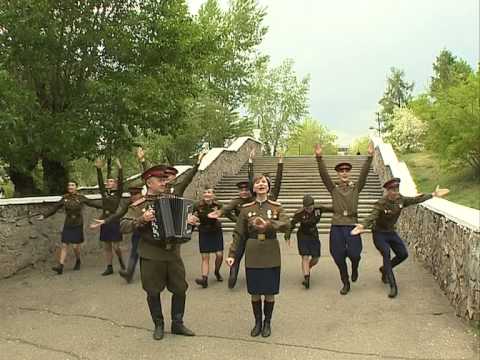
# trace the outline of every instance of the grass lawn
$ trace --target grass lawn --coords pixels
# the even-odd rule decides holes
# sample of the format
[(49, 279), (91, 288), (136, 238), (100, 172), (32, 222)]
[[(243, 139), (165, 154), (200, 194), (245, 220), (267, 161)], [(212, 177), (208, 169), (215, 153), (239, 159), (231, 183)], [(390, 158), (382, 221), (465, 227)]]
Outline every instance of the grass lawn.
[(432, 192), (438, 183), (439, 187), (450, 188), (450, 193), (445, 198), (448, 200), (473, 208), (480, 209), (480, 178), (474, 176), (473, 172), (469, 170), (453, 170), (441, 166), (436, 155), (430, 152), (420, 152), (422, 153), (404, 154), (398, 154), (399, 159), (405, 161), (416, 183), (419, 192)]

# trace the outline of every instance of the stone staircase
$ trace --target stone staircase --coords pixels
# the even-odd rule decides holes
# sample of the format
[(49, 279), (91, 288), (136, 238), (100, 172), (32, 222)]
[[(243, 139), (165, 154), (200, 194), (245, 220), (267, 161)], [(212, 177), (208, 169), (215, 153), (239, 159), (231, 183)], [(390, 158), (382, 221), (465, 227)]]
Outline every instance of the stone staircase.
[[(314, 197), (316, 204), (331, 205), (331, 197), (320, 178), (315, 158), (312, 154), (312, 156), (296, 156), (284, 158), (284, 169), (281, 189), (278, 201), (281, 202), (288, 215), (292, 216), (297, 209), (301, 208), (303, 195), (307, 193)], [(382, 196), (381, 184), (378, 176), (371, 167), (364, 190), (360, 193), (358, 212), (360, 221), (369, 214), (375, 201)], [(225, 204), (238, 195), (238, 191), (235, 184), (239, 181), (248, 179), (246, 162), (237, 175), (229, 176), (224, 176), (215, 188), (218, 200)], [(323, 156), (331, 177), (335, 182), (337, 178), (334, 167), (338, 162), (345, 161), (352, 163), (352, 181), (356, 181), (366, 156)], [(274, 180), (278, 158), (265, 156), (254, 159), (254, 174), (268, 172)], [(328, 233), (331, 221), (331, 213), (325, 213), (318, 226), (320, 233)], [(232, 231), (235, 225), (228, 218), (222, 218), (223, 231)]]

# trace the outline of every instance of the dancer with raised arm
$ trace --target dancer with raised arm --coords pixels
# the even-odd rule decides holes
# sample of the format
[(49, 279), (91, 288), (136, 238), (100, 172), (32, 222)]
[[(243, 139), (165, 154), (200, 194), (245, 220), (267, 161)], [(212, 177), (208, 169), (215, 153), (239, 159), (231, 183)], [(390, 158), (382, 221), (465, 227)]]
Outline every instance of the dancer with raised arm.
[(335, 183), (330, 176), (322, 156), (322, 147), (318, 143), (315, 149), (315, 154), (318, 167), (321, 178), (325, 186), (330, 193), (332, 198), (333, 215), (330, 233), (330, 252), (339, 270), (341, 280), (343, 284), (340, 294), (345, 296), (350, 290), (350, 279), (348, 271), (346, 259), (349, 258), (352, 266), (351, 275), (352, 282), (356, 282), (359, 275), (358, 270), (361, 256), (362, 246), (362, 241), (360, 235), (351, 235), (351, 231), (358, 222), (358, 206), (359, 194), (365, 185), (371, 164), (374, 149), (370, 142), (368, 150), (369, 156), (363, 165), (357, 183), (351, 182), (350, 173), (353, 165), (347, 162), (343, 162), (336, 164), (335, 169), (340, 181)]

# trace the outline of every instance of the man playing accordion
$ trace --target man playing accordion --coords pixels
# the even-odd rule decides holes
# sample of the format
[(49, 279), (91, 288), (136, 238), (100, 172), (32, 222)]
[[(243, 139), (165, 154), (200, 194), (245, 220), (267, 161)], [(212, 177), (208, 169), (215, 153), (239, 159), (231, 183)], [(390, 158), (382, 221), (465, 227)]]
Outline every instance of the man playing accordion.
[[(141, 237), (139, 245), (140, 265), (142, 287), (147, 292), (147, 301), (155, 328), (153, 336), (154, 340), (161, 340), (164, 335), (164, 322), (160, 297), (160, 293), (166, 288), (172, 293), (171, 314), (171, 334), (190, 336), (196, 335), (184, 325), (183, 318), (185, 309), (186, 291), (188, 286), (185, 277), (185, 268), (181, 257), (179, 244), (167, 244), (166, 239), (159, 239), (153, 230), (158, 226), (154, 209), (156, 200), (166, 197), (181, 196), (197, 171), (201, 159), (201, 155), (196, 165), (186, 174), (184, 179), (173, 187), (169, 185), (176, 177), (177, 169), (164, 165), (158, 165), (150, 168), (143, 173), (142, 177), (147, 186), (147, 194), (143, 197), (131, 204), (128, 212), (121, 222), (121, 232), (130, 232), (137, 230)], [(195, 217), (189, 216), (187, 221), (192, 224), (196, 221)]]

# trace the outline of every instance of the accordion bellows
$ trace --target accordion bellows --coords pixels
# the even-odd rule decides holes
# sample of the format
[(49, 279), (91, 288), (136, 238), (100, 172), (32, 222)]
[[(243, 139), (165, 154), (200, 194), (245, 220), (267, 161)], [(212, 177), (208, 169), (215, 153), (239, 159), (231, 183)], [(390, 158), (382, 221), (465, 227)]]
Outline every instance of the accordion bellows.
[(192, 214), (193, 210), (193, 201), (191, 200), (179, 197), (166, 197), (155, 200), (154, 205), (155, 214), (156, 218), (152, 225), (153, 236), (155, 240), (161, 241), (165, 241), (167, 249), (172, 247), (172, 245), (179, 244), (187, 242), (191, 239), (193, 227), (192, 225), (188, 224), (188, 216)]

